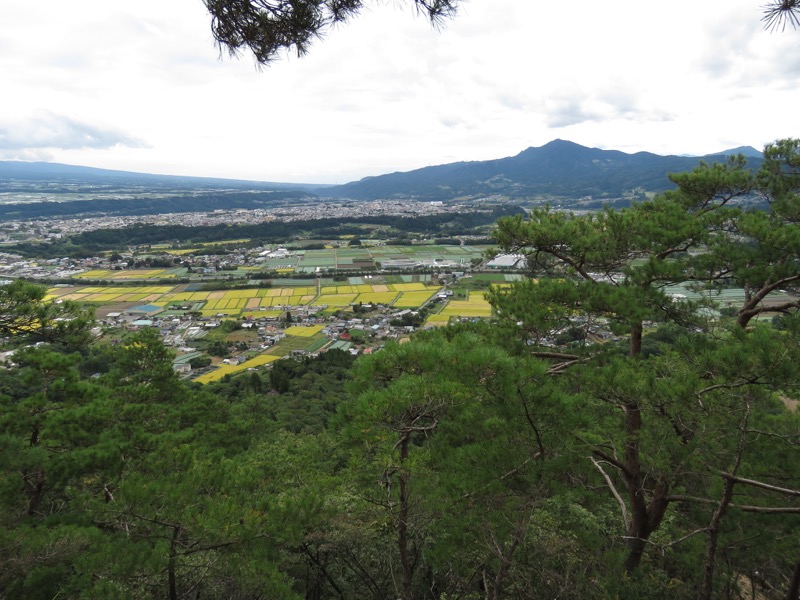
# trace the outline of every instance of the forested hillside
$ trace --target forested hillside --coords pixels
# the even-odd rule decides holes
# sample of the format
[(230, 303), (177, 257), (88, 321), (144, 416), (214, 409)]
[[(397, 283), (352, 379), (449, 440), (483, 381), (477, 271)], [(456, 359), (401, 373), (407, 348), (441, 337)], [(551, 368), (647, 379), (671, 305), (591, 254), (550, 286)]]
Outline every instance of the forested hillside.
[[(496, 320), (431, 330), (357, 360), (341, 352), (277, 362), (272, 371), (250, 372), (205, 387), (181, 381), (172, 371), (170, 354), (153, 329), (92, 339), (92, 316), (73, 302), (50, 303), (41, 288), (20, 281), (0, 289), (0, 333), (16, 351), (0, 374), (0, 598), (448, 599), (619, 598), (797, 598), (800, 593), (800, 370), (800, 301), (772, 301), (775, 291), (796, 292), (800, 281), (800, 140), (786, 140), (766, 148), (764, 165), (756, 176), (738, 159), (674, 176), (675, 189), (640, 205), (578, 216), (544, 209), (499, 219), (495, 237), (502, 250), (526, 253), (534, 278), (492, 291)], [(722, 307), (706, 294), (693, 299), (672, 291), (677, 287), (711, 290), (744, 288), (744, 302)], [(768, 210), (747, 210), (734, 202), (737, 196), (763, 193)]]
[[(426, 167), (412, 171), (386, 174), (322, 190), (320, 194), (360, 199), (388, 197), (413, 197), (432, 200), (445, 200), (460, 196), (502, 194), (515, 199), (558, 199), (568, 206), (577, 206), (577, 200), (593, 199), (595, 206), (600, 207), (604, 202), (615, 201), (626, 204), (634, 197), (649, 192), (662, 192), (673, 187), (668, 174), (693, 169), (704, 159), (710, 162), (726, 160), (726, 155), (712, 155), (704, 157), (662, 156), (647, 152), (629, 154), (619, 151), (590, 148), (564, 140), (554, 140), (540, 147), (530, 147), (514, 156), (492, 160), (463, 162)], [(749, 161), (752, 168), (757, 170), (762, 160), (750, 153)]]

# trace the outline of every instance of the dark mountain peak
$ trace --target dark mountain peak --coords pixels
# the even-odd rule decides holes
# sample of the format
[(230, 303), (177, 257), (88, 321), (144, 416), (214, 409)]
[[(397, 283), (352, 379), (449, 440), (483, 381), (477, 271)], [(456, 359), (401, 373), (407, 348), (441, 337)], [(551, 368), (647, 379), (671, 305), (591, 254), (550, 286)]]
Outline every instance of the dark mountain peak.
[(538, 147), (529, 147), (518, 154), (517, 156), (528, 156), (549, 155), (554, 153), (577, 152), (595, 150), (567, 140), (556, 139)]
[(556, 139), (540, 147), (530, 147), (513, 158), (528, 161), (539, 161), (577, 164), (616, 161), (626, 161), (631, 155), (615, 150), (605, 150), (581, 145), (567, 140)]
[(751, 146), (742, 146), (726, 150), (713, 154), (715, 156), (729, 156), (736, 155), (740, 154), (746, 157), (750, 157), (763, 158), (763, 153), (756, 149)]
[[(516, 155), (494, 160), (452, 163), (374, 177), (325, 190), (322, 194), (359, 199), (370, 199), (400, 197), (443, 200), (451, 198), (500, 194), (516, 198), (595, 198), (601, 201), (644, 196), (644, 192), (659, 192), (675, 187), (667, 175), (671, 173), (693, 170), (699, 163), (700, 157), (662, 156), (648, 152), (627, 153), (619, 151), (587, 147), (567, 140), (555, 139), (540, 147), (529, 147)], [(725, 160), (719, 155), (710, 155), (706, 160)], [(757, 169), (759, 159), (752, 156), (751, 165)]]

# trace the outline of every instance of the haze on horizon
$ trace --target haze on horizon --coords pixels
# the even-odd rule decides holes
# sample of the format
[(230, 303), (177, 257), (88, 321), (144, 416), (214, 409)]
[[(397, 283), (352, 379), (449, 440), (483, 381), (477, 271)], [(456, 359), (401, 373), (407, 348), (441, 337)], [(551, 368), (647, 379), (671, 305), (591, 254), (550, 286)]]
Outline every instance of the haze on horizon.
[(0, 75), (4, 83), (0, 128), (0, 160), (40, 160), (140, 172), (285, 182), (342, 183), (368, 176), (450, 162), (502, 158), (560, 137), (586, 146), (633, 152), (701, 155), (739, 146), (761, 148), (772, 140), (800, 135), (783, 108), (798, 104), (797, 32), (771, 33), (762, 30), (758, 0), (677, 1), (665, 6), (622, 0), (618, 2), (527, 3), (516, 0), (469, 0), (456, 18), (437, 31), (407, 6), (380, 2), (314, 45), (306, 58), (289, 56), (260, 71), (250, 57), (222, 58), (210, 35), (210, 19), (201, 0), (146, 1), (121, 4), (87, 0), (80, 5), (47, 0), (34, 4), (5, 1), (0, 47)]

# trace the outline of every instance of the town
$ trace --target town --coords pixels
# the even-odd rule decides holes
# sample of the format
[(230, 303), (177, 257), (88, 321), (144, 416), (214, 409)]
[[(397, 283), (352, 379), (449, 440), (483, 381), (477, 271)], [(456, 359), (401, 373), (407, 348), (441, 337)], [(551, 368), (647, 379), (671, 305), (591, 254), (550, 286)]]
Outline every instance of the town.
[[(286, 244), (252, 245), (251, 240), (239, 239), (207, 243), (174, 243), (133, 245), (99, 252), (95, 256), (43, 258), (0, 251), (0, 276), (9, 281), (20, 278), (48, 285), (48, 298), (55, 302), (74, 301), (93, 307), (98, 323), (93, 333), (99, 338), (118, 339), (126, 332), (147, 328), (158, 330), (165, 344), (175, 350), (174, 370), (204, 383), (241, 370), (260, 368), (280, 358), (306, 356), (333, 349), (366, 355), (390, 340), (404, 340), (417, 329), (442, 326), (454, 320), (488, 318), (493, 314), (486, 295), (491, 287), (524, 278), (525, 262), (521, 255), (492, 256), (492, 247), (485, 244), (486, 229), (442, 243), (423, 234), (411, 236), (400, 246), (391, 246), (386, 240), (345, 236), (339, 239), (295, 239)], [(144, 224), (152, 226), (205, 226), (305, 220), (323, 217), (383, 216), (414, 217), (463, 213), (466, 207), (435, 202), (394, 201), (357, 203), (333, 202), (300, 203), (270, 211), (235, 210), (124, 217), (106, 217), (6, 222), (3, 226), (6, 250), (21, 242), (51, 243), (89, 231), (129, 228)]]

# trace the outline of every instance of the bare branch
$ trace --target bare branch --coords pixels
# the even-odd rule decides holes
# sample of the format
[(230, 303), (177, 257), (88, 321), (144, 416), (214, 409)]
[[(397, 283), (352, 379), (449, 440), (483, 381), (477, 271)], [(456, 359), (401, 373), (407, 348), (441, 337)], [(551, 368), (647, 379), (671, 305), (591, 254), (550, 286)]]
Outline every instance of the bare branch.
[(800, 491), (787, 488), (784, 488), (768, 484), (762, 482), (741, 477), (731, 474), (723, 472), (718, 472), (723, 478), (731, 480), (737, 483), (741, 483), (787, 495), (800, 497)]
[[(800, 507), (767, 507), (748, 505), (729, 504), (729, 508), (740, 510), (744, 512), (748, 512), (766, 514), (800, 514)], [(719, 501), (704, 498), (682, 495), (671, 495), (666, 497), (666, 500), (678, 502), (691, 502), (705, 504), (711, 504), (716, 505)]]
[(605, 480), (611, 493), (616, 500), (620, 507), (621, 512), (625, 529), (627, 531), (630, 525), (630, 521), (628, 516), (626, 504), (618, 492), (611, 479), (607, 473), (604, 470), (599, 462), (590, 456), (589, 458), (593, 464), (601, 474)]

